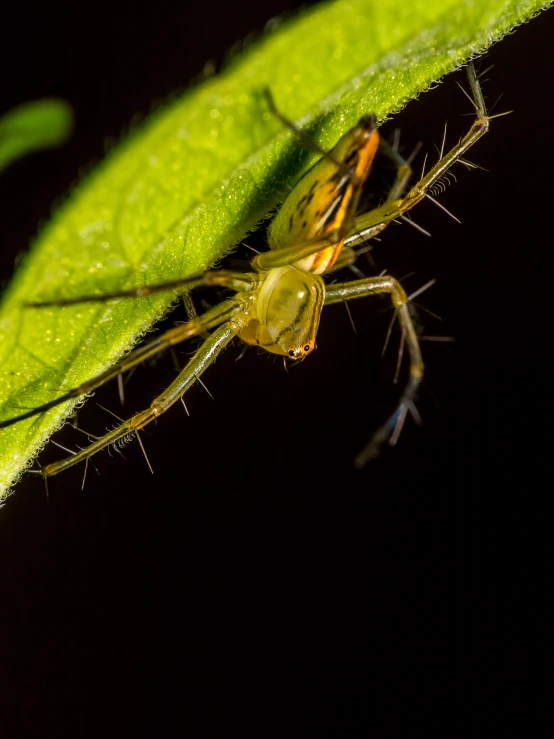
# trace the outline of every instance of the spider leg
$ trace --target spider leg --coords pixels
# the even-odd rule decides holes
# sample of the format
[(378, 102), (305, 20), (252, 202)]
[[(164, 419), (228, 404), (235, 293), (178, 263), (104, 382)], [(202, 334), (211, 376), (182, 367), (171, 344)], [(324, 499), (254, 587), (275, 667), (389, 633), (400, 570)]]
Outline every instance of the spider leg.
[(417, 336), (408, 308), (408, 299), (404, 290), (397, 280), (389, 276), (367, 278), (360, 280), (327, 286), (325, 304), (335, 303), (375, 294), (389, 293), (404, 335), (410, 358), (409, 378), (394, 411), (384, 424), (379, 428), (370, 441), (359, 454), (356, 459), (356, 467), (363, 467), (367, 461), (377, 456), (383, 443), (387, 441), (394, 446), (396, 442), (408, 410), (411, 408), (419, 385), (423, 376), (424, 366)]
[(337, 244), (344, 239), (349, 230), (341, 226), (337, 229), (328, 232), (316, 237), (292, 246), (268, 251), (261, 254), (254, 258), (252, 263), (255, 270), (264, 271), (278, 267), (287, 266), (293, 263), (318, 252), (323, 248)]
[(368, 212), (355, 219), (354, 234), (345, 240), (345, 244), (349, 246), (365, 241), (379, 233), (392, 221), (403, 215), (427, 196), (429, 191), (433, 186), (450, 168), (455, 163), (461, 159), (464, 153), (480, 139), (489, 129), (489, 119), (486, 109), (483, 96), (473, 64), (468, 64), (468, 76), (476, 112), (476, 119), (463, 139), (436, 163), (408, 192), (404, 197), (394, 200), (387, 200), (383, 205)]
[(387, 196), (386, 202), (390, 202), (401, 197), (412, 174), (411, 162), (418, 149), (415, 149), (407, 160), (400, 156), (397, 150), (387, 142), (384, 138), (379, 138), (379, 150), (393, 162), (396, 168), (396, 178)]
[(179, 401), (188, 389), (200, 376), (204, 371), (216, 358), (223, 349), (240, 331), (248, 320), (246, 312), (243, 316), (235, 316), (216, 329), (202, 345), (184, 369), (169, 387), (153, 401), (149, 408), (135, 415), (87, 447), (71, 456), (41, 468), (40, 472), (45, 477), (50, 477), (82, 461), (87, 460), (94, 454), (130, 434), (134, 434), (168, 410), (175, 402)]
[(263, 89), (263, 93), (266, 98), (270, 112), (286, 127), (287, 127), (302, 144), (304, 148), (317, 153), (333, 162), (339, 170), (346, 176), (350, 178), (355, 175), (348, 166), (334, 157), (331, 153), (320, 146), (314, 139), (299, 128), (296, 124), (278, 110), (269, 87)]
[(106, 294), (92, 295), (26, 303), (26, 307), (36, 308), (49, 307), (61, 307), (92, 302), (96, 303), (117, 299), (132, 297), (146, 297), (161, 292), (168, 292), (174, 290), (189, 290), (202, 285), (209, 286), (222, 286), (238, 292), (253, 290), (258, 284), (260, 278), (254, 273), (243, 273), (224, 270), (213, 270), (194, 276), (151, 285), (144, 285), (140, 287)]
[(117, 364), (77, 387), (71, 389), (61, 396), (12, 418), (0, 422), (0, 428), (5, 428), (23, 420), (36, 416), (71, 399), (75, 399), (92, 391), (122, 373), (127, 371), (165, 349), (230, 320), (234, 316), (245, 308), (245, 300), (237, 297), (223, 302), (211, 310), (187, 323), (175, 327), (165, 332), (158, 338), (131, 352)]

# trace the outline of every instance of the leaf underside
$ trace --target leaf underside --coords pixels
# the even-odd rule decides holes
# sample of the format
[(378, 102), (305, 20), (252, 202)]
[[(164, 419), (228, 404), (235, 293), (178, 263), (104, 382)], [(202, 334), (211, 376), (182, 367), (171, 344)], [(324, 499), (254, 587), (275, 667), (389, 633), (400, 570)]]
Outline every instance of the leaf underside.
[[(73, 192), (39, 235), (5, 295), (0, 314), (0, 418), (6, 419), (50, 400), (95, 375), (119, 359), (166, 310), (173, 296), (159, 295), (144, 299), (36, 310), (22, 308), (25, 301), (98, 294), (195, 274), (214, 265), (284, 198), (289, 188), (315, 159), (269, 113), (261, 90), (269, 85), (279, 108), (316, 137), (321, 146), (328, 148), (365, 113), (374, 112), (380, 121), (471, 57), (479, 53), (550, 3), (539, 0), (410, 0), (340, 0), (306, 10), (268, 34), (235, 59), (217, 76), (206, 80), (152, 114), (140, 128), (131, 132)], [(75, 404), (67, 403), (42, 415), (0, 430), (0, 499), (54, 431), (61, 426)]]

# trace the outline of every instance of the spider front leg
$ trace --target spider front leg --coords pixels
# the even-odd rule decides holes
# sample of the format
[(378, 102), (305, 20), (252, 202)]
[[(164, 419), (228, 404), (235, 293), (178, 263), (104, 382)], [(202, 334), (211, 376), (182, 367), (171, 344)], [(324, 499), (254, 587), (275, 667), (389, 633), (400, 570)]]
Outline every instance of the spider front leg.
[(381, 206), (372, 210), (367, 213), (356, 218), (353, 233), (344, 243), (348, 246), (353, 246), (362, 241), (366, 241), (379, 233), (392, 221), (400, 217), (420, 202), (426, 197), (430, 198), (429, 191), (433, 186), (456, 162), (461, 160), (465, 152), (477, 142), (489, 129), (490, 118), (488, 117), (482, 91), (473, 64), (469, 64), (467, 72), (476, 113), (476, 119), (463, 139), (446, 154), (440, 158), (438, 162), (408, 192), (404, 197), (394, 200), (388, 200)]
[(360, 452), (355, 461), (356, 466), (360, 468), (368, 461), (377, 456), (383, 443), (387, 441), (392, 445), (396, 443), (407, 413), (413, 402), (424, 372), (424, 365), (416, 332), (408, 310), (408, 299), (400, 283), (391, 276), (365, 278), (361, 280), (327, 286), (325, 305), (367, 296), (368, 295), (386, 293), (390, 294), (410, 356), (409, 380), (399, 400), (395, 411), (378, 430), (364, 449)]

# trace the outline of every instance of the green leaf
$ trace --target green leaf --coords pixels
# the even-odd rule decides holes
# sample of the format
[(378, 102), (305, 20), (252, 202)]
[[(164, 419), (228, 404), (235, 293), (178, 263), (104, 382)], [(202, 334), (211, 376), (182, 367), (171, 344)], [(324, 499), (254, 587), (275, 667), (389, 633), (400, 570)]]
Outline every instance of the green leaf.
[[(202, 83), (156, 113), (138, 130), (129, 135), (86, 180), (79, 185), (41, 233), (6, 294), (0, 316), (0, 416), (5, 419), (52, 399), (100, 372), (126, 352), (166, 309), (171, 297), (157, 296), (145, 299), (37, 310), (22, 308), (23, 301), (98, 294), (197, 273), (209, 267), (246, 235), (285, 196), (287, 189), (314, 160), (268, 112), (261, 90), (268, 84), (281, 110), (313, 134), (328, 149), (365, 112), (375, 112), (380, 121), (442, 77), (550, 3), (538, 0), (339, 0), (304, 11), (234, 59), (221, 74)], [(5, 492), (71, 410), (71, 403), (0, 431), (0, 495)]]
[(0, 173), (4, 170), (9, 164), (27, 154), (41, 149), (58, 147), (64, 143), (71, 133), (73, 122), (72, 110), (66, 102), (56, 99), (43, 99), (23, 104), (13, 109), (0, 118)]

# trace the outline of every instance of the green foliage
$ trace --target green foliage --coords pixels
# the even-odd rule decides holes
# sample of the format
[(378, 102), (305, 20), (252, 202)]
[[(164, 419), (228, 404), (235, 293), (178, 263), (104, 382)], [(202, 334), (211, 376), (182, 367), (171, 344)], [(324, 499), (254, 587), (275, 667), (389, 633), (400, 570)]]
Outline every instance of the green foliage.
[[(154, 113), (140, 129), (129, 135), (75, 191), (42, 232), (6, 294), (0, 316), (0, 418), (8, 418), (51, 399), (90, 378), (118, 359), (165, 310), (172, 296), (36, 310), (22, 308), (24, 301), (98, 294), (197, 273), (211, 266), (276, 206), (299, 176), (314, 159), (268, 112), (261, 90), (268, 84), (280, 109), (311, 132), (328, 149), (362, 114), (371, 111), (381, 120), (472, 56), (484, 51), (495, 41), (546, 5), (541, 0), (339, 0), (306, 10), (235, 58), (222, 73), (190, 89), (182, 97)], [(74, 406), (68, 404), (0, 431), (0, 497)]]
[(9, 164), (27, 154), (41, 149), (52, 148), (62, 145), (70, 135), (73, 122), (72, 110), (64, 101), (56, 99), (43, 99), (21, 105), (5, 114), (0, 120), (0, 173), (4, 170)]

